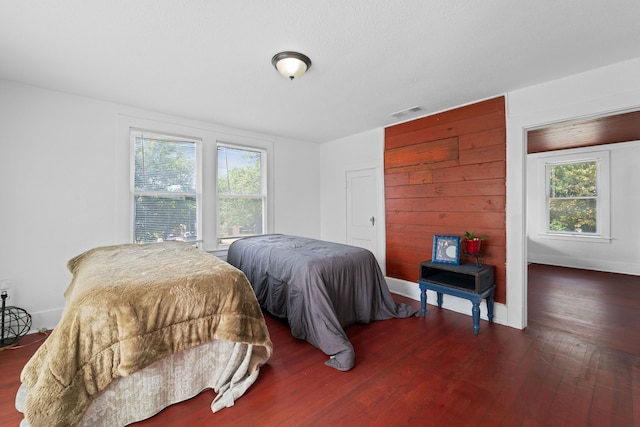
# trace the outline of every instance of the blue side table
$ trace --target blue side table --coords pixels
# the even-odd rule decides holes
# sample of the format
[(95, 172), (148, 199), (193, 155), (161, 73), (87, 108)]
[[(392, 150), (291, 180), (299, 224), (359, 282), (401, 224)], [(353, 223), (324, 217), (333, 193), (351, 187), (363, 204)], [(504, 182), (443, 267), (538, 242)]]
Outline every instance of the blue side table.
[(426, 316), (426, 290), (436, 291), (438, 307), (442, 308), (443, 294), (446, 294), (470, 300), (472, 304), (473, 329), (476, 336), (479, 332), (480, 310), (479, 304), (482, 300), (486, 298), (489, 324), (493, 322), (494, 294), (495, 290), (494, 277), (494, 267), (489, 265), (478, 265), (474, 263), (466, 263), (459, 265), (442, 264), (425, 261), (420, 264), (420, 278), (418, 282), (421, 292), (421, 316)]

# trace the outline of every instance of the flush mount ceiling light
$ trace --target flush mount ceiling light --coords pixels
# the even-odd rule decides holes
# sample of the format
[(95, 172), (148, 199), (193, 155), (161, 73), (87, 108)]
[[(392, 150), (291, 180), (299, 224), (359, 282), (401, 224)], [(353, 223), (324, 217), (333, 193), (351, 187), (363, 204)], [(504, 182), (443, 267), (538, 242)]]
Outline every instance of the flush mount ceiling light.
[(274, 55), (271, 61), (273, 65), (283, 76), (292, 80), (295, 78), (301, 77), (311, 66), (311, 62), (310, 58), (303, 54), (291, 51), (284, 51), (286, 52), (281, 52)]

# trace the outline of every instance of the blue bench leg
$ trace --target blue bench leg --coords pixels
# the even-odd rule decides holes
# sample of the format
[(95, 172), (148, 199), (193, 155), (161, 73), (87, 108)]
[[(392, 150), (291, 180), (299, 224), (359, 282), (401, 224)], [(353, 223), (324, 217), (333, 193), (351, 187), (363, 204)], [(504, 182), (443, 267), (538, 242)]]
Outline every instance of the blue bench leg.
[(479, 302), (472, 302), (473, 306), (472, 308), (473, 326), (474, 334), (478, 336), (480, 326), (479, 325), (480, 317), (480, 313)]
[(494, 315), (493, 311), (494, 307), (494, 299), (493, 294), (492, 294), (487, 297), (487, 305), (488, 319), (489, 323), (493, 322)]
[(437, 292), (437, 303), (439, 308), (443, 307), (442, 306), (443, 300), (443, 293), (441, 292)]
[(421, 316), (424, 317), (426, 316), (426, 289), (421, 289)]

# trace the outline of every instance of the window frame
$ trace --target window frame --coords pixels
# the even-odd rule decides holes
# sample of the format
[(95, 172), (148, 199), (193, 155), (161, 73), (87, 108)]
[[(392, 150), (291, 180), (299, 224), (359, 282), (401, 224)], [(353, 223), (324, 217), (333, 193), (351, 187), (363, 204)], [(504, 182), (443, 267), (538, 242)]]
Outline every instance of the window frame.
[[(267, 178), (269, 173), (268, 162), (268, 153), (266, 149), (242, 144), (220, 141), (216, 141), (215, 152), (215, 162), (216, 166), (215, 173), (215, 195), (216, 205), (215, 209), (216, 245), (218, 250), (223, 250), (228, 248), (230, 244), (226, 244), (220, 243), (221, 237), (218, 233), (220, 226), (220, 205), (218, 202), (223, 198), (235, 198), (258, 199), (262, 200), (262, 226), (263, 234), (268, 233), (269, 215), (268, 205), (269, 197), (269, 187)], [(218, 169), (218, 147), (224, 147), (238, 150), (260, 152), (261, 182), (261, 195), (232, 194), (226, 194), (222, 195), (218, 190), (218, 177), (217, 173)]]
[[(136, 205), (135, 201), (137, 196), (161, 197), (162, 196), (173, 197), (177, 196), (182, 197), (195, 197), (196, 203), (196, 227), (197, 239), (189, 242), (201, 248), (202, 243), (202, 148), (203, 140), (198, 137), (179, 135), (175, 133), (152, 130), (148, 130), (140, 128), (129, 127), (129, 136), (130, 154), (129, 158), (130, 168), (129, 190), (130, 216), (130, 241), (135, 243), (135, 215)], [(139, 134), (143, 136), (165, 141), (186, 142), (193, 143), (195, 147), (195, 192), (185, 192), (181, 191), (177, 192), (167, 191), (141, 191), (136, 189), (135, 182), (135, 134)]]
[(154, 115), (142, 118), (137, 110), (128, 110), (117, 113), (119, 142), (117, 149), (118, 167), (119, 172), (116, 177), (114, 200), (117, 206), (117, 224), (114, 235), (118, 242), (134, 242), (133, 224), (135, 208), (131, 194), (131, 188), (133, 181), (131, 129), (143, 130), (156, 134), (165, 134), (202, 140), (196, 147), (197, 167), (197, 179), (200, 184), (198, 191), (201, 197), (197, 209), (197, 216), (200, 220), (198, 233), (199, 247), (203, 250), (225, 259), (228, 246), (218, 245), (217, 226), (218, 221), (217, 208), (217, 159), (217, 143), (222, 142), (229, 145), (262, 150), (266, 153), (266, 169), (264, 175), (267, 182), (267, 196), (265, 214), (265, 227), (262, 231), (267, 234), (274, 232), (274, 172), (274, 142), (260, 135), (213, 125), (209, 123), (168, 118), (163, 115)]
[[(542, 153), (537, 159), (537, 163), (540, 189), (539, 194), (539, 213), (538, 236), (542, 238), (548, 238), (573, 241), (588, 241), (607, 242), (611, 241), (610, 228), (610, 212), (611, 208), (610, 201), (610, 150), (595, 150), (591, 147)], [(596, 166), (596, 233), (585, 233), (550, 230), (550, 167), (554, 166), (595, 161)]]

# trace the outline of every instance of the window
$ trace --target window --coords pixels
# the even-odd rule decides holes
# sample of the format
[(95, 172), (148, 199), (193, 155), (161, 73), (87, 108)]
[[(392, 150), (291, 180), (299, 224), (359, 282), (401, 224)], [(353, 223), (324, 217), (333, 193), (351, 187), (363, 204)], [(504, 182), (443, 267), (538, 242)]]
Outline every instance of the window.
[(539, 158), (541, 171), (545, 181), (545, 189), (542, 220), (544, 220), (542, 231), (548, 235), (552, 235), (568, 237), (596, 237), (609, 238), (609, 151), (587, 152), (583, 149), (563, 153), (548, 154)]
[(597, 213), (598, 209), (597, 184), (597, 163), (592, 161), (561, 164), (549, 164), (547, 170), (549, 182), (549, 219), (548, 230), (571, 233), (577, 232), (597, 233)]
[(134, 242), (141, 243), (171, 240), (196, 241), (199, 235), (198, 210), (199, 199), (198, 195), (196, 147), (198, 141), (174, 136), (153, 134), (132, 129), (130, 136), (132, 145), (133, 177), (133, 228)]
[(120, 211), (118, 217), (118, 231), (124, 239), (139, 243), (171, 239), (189, 241), (206, 251), (224, 257), (229, 244), (239, 237), (273, 232), (273, 200), (268, 195), (272, 193), (273, 178), (268, 172), (272, 167), (273, 142), (239, 134), (224, 133), (205, 124), (195, 126), (148, 119), (121, 114), (119, 118), (119, 153), (128, 159), (122, 167), (130, 170), (129, 174), (118, 178), (116, 185), (124, 191), (118, 193), (118, 204), (130, 207)]
[(265, 229), (267, 192), (266, 177), (266, 153), (262, 150), (218, 143), (217, 148), (217, 179), (218, 245), (227, 245), (241, 237), (263, 234)]

